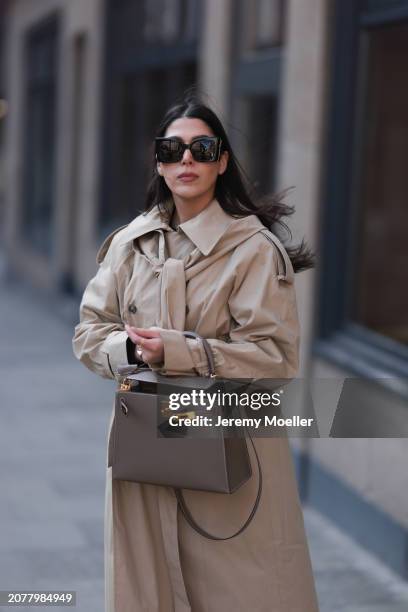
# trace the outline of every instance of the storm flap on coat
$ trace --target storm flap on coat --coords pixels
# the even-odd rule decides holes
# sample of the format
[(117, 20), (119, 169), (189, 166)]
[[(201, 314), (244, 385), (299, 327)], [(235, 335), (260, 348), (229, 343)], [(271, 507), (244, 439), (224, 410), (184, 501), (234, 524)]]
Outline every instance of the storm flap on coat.
[[(155, 208), (141, 215), (106, 238), (97, 255), (98, 270), (85, 289), (80, 307), (80, 323), (74, 328), (73, 353), (89, 369), (102, 377), (118, 380), (117, 365), (127, 364), (125, 323), (140, 327), (160, 326), (164, 347), (164, 363), (150, 365), (164, 375), (208, 375), (206, 356), (199, 341), (183, 337), (182, 330), (194, 331), (208, 339), (214, 355), (217, 375), (228, 378), (294, 378), (298, 370), (299, 346), (299, 326), (293, 268), (284, 246), (253, 214), (237, 220), (227, 214), (215, 198), (200, 214), (179, 225), (177, 232), (193, 245), (187, 255), (170, 257), (166, 240), (177, 233)], [(289, 444), (286, 437), (254, 438), (263, 469), (263, 489), (258, 511), (248, 528), (237, 537), (224, 541), (207, 540), (192, 529), (179, 511), (172, 487), (112, 480), (111, 467), (106, 468), (105, 523), (105, 612), (319, 612), (310, 558)], [(253, 476), (232, 495), (188, 490), (184, 491), (186, 501), (193, 516), (205, 530), (224, 537), (236, 531), (247, 518), (257, 493), (257, 469), (251, 450)], [(168, 201), (169, 220), (175, 205)], [(108, 439), (114, 415), (114, 408), (110, 419)]]

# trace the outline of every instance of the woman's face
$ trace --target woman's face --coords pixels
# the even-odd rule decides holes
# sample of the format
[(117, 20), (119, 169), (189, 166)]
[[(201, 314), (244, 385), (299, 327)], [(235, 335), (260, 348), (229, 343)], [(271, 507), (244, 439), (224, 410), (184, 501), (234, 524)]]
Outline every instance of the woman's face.
[[(228, 151), (221, 152), (219, 161), (203, 163), (195, 161), (190, 150), (186, 148), (182, 159), (175, 163), (157, 163), (157, 170), (164, 179), (172, 194), (184, 199), (195, 199), (207, 193), (212, 197), (215, 189), (215, 184), (218, 176), (226, 170), (228, 157)], [(214, 136), (213, 131), (202, 119), (182, 117), (175, 120), (169, 125), (164, 135), (166, 137), (179, 137), (185, 144), (190, 144), (191, 140), (198, 136)], [(192, 174), (183, 178), (182, 174)]]

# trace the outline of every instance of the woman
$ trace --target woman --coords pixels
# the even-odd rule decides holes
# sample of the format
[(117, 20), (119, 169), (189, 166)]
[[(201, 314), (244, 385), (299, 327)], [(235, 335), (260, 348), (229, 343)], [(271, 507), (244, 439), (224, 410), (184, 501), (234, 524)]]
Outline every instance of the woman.
[[(142, 361), (165, 375), (208, 375), (207, 358), (199, 341), (182, 336), (182, 330), (192, 330), (209, 340), (214, 356), (217, 375), (228, 378), (294, 378), (298, 369), (299, 333), (293, 272), (312, 266), (311, 256), (304, 247), (287, 250), (269, 228), (290, 210), (277, 199), (255, 206), (246, 189), (238, 165), (220, 121), (210, 109), (192, 96), (168, 111), (157, 134), (153, 174), (147, 197), (146, 212), (108, 236), (97, 254), (99, 270), (84, 292), (73, 342), (75, 355), (91, 370), (103, 377), (118, 379), (117, 365)], [(288, 440), (284, 438), (257, 438), (255, 442), (263, 469), (264, 487), (258, 511), (248, 528), (239, 536), (222, 542), (205, 539), (190, 527), (179, 511), (173, 488), (113, 480), (110, 467), (107, 471), (105, 527), (106, 612), (249, 612), (314, 612), (318, 610), (308, 549)], [(255, 476), (232, 495), (186, 490), (185, 497), (193, 516), (204, 529), (224, 537), (235, 532), (247, 517), (256, 495), (257, 481)]]

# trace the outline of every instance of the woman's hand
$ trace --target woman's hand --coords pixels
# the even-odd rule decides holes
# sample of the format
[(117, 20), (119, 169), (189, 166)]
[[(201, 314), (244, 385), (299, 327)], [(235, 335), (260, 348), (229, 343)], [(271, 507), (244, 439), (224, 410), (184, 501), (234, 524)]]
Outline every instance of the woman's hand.
[(125, 324), (126, 331), (131, 340), (142, 349), (142, 355), (140, 356), (142, 360), (148, 363), (160, 363), (164, 361), (164, 348), (163, 341), (160, 335), (160, 328), (158, 327), (142, 328), (134, 327)]

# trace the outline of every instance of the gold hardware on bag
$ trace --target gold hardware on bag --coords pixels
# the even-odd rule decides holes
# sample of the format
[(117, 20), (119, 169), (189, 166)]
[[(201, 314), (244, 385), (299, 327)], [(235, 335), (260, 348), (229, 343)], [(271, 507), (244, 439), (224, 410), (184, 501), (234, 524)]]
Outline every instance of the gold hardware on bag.
[(123, 391), (130, 391), (131, 389), (130, 379), (126, 378), (125, 378), (121, 381), (120, 386), (120, 390)]
[(182, 413), (176, 412), (169, 407), (169, 403), (168, 400), (162, 400), (160, 403), (160, 411), (163, 416), (173, 416), (177, 418), (193, 418), (197, 415), (195, 411), (191, 411), (183, 412)]
[(188, 411), (180, 413), (175, 411), (169, 407), (169, 400), (165, 399), (160, 401), (160, 411), (163, 416), (173, 416), (177, 418), (192, 418), (196, 416), (196, 412), (194, 411)]

